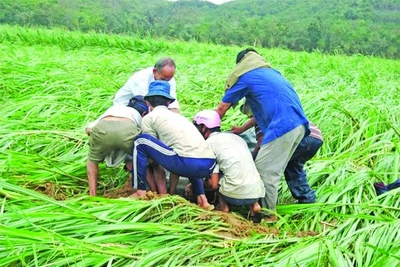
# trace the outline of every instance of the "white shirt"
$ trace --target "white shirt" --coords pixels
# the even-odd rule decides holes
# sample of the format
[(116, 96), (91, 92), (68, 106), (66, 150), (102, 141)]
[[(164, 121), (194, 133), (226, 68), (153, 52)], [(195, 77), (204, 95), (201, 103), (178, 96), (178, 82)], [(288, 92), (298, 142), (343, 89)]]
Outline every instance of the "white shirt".
[(245, 141), (237, 135), (227, 132), (214, 132), (208, 137), (207, 142), (214, 152), (218, 166), (214, 169), (214, 173), (222, 172), (223, 174), (219, 182), (220, 186), (219, 190), (222, 194), (232, 198), (240, 199), (259, 198), (265, 196), (265, 191), (264, 184), (257, 170), (251, 154)]
[[(128, 105), (129, 99), (136, 95), (140, 95), (145, 96), (148, 92), (149, 86), (151, 82), (155, 81), (153, 71), (153, 67), (148, 67), (133, 74), (124, 85), (124, 86), (119, 89), (115, 95), (113, 101), (113, 105), (121, 105), (125, 106)], [(179, 103), (177, 99), (176, 92), (176, 83), (174, 78), (167, 82), (170, 84), (170, 95), (175, 98), (175, 101), (170, 104), (168, 108), (175, 108), (179, 109)]]

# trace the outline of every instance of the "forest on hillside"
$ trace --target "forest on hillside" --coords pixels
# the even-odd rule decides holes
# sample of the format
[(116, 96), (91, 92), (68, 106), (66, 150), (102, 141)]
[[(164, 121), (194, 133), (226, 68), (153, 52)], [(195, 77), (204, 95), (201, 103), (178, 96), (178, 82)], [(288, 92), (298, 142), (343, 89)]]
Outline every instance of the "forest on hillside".
[(400, 2), (396, 0), (312, 0), (308, 1), (296, 0), (237, 0), (220, 5), (198, 0), (183, 0), (175, 2), (164, 0), (13, 0), (1, 0), (0, 5), (0, 23), (5, 24), (29, 26), (60, 27), (70, 30), (91, 31), (116, 34), (133, 34), (141, 36), (160, 37), (169, 39), (192, 40), (228, 45), (248, 45), (267, 48), (279, 47), (297, 51), (312, 51), (317, 50), (329, 53), (342, 54), (359, 54), (393, 58), (400, 58)]

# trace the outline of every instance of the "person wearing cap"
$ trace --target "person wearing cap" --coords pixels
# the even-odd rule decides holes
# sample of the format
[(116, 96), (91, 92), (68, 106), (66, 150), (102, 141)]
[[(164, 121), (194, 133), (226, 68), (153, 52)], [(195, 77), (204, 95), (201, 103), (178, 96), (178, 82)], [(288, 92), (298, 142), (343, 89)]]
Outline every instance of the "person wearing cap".
[[(316, 199), (315, 191), (310, 188), (307, 178), (306, 172), (304, 168), (306, 162), (313, 158), (323, 144), (323, 137), (320, 129), (309, 120), (310, 131), (310, 135), (303, 138), (290, 159), (284, 171), (284, 176), (292, 196), (296, 199), (298, 204), (315, 203)], [(251, 118), (241, 126), (232, 126), (231, 133), (240, 134), (254, 126), (255, 135), (257, 143), (252, 153), (254, 159), (256, 158), (264, 135), (254, 118), (249, 107), (248, 101), (244, 101), (246, 102), (240, 107), (240, 111)]]
[[(180, 114), (179, 103), (176, 92), (176, 82), (174, 78), (176, 67), (175, 63), (170, 57), (165, 57), (158, 60), (153, 67), (149, 67), (141, 70), (133, 74), (123, 86), (116, 93), (113, 100), (113, 105), (126, 105), (131, 97), (135, 95), (146, 95), (149, 89), (149, 86), (151, 82), (159, 80), (167, 81), (170, 86), (170, 94), (176, 99), (167, 107), (171, 110)], [(175, 188), (179, 181), (179, 176), (170, 172), (169, 179), (169, 194), (175, 194)], [(153, 167), (154, 176), (161, 177), (166, 175), (164, 170), (155, 164)]]
[(134, 73), (128, 80), (116, 93), (113, 100), (113, 105), (119, 105), (126, 106), (128, 103), (130, 98), (136, 95), (146, 95), (148, 91), (150, 83), (156, 80), (160, 80), (167, 81), (170, 85), (171, 90), (170, 94), (176, 99), (167, 107), (174, 111), (179, 113), (179, 102), (176, 98), (176, 82), (174, 78), (176, 67), (175, 63), (170, 57), (165, 57), (160, 59), (155, 63), (154, 67), (150, 67), (146, 68)]
[(148, 93), (146, 94), (145, 99), (150, 110), (149, 114), (144, 117), (141, 124), (142, 132), (134, 141), (133, 160), (133, 173), (132, 173), (134, 188), (138, 188), (136, 192), (132, 197), (143, 197), (146, 193), (146, 166), (149, 160), (156, 162), (167, 170), (181, 176), (187, 177), (193, 185), (194, 192), (197, 197), (197, 203), (202, 207), (210, 210), (214, 208), (206, 198), (202, 179), (211, 175), (216, 163), (214, 154), (194, 125), (185, 117), (177, 113), (168, 110), (168, 105), (176, 99), (170, 95), (170, 85), (165, 81), (155, 81), (150, 84)]
[(240, 137), (232, 133), (220, 131), (221, 121), (218, 113), (213, 110), (205, 110), (198, 113), (194, 116), (194, 124), (199, 131), (206, 140), (216, 156), (217, 165), (214, 169), (211, 179), (205, 181), (210, 188), (214, 190), (218, 189), (218, 204), (217, 209), (221, 210), (225, 212), (229, 212), (229, 205), (238, 206), (249, 206), (250, 210), (250, 218), (261, 211), (258, 200), (265, 195), (265, 188), (255, 165), (251, 154), (245, 141)]
[[(132, 153), (133, 140), (140, 132), (140, 126), (143, 116), (148, 113), (148, 108), (142, 96), (135, 96), (129, 101), (128, 106), (113, 106), (106, 110), (97, 120), (93, 122), (86, 128), (86, 132), (89, 136), (89, 147), (87, 163), (87, 175), (89, 183), (89, 194), (96, 197), (97, 191), (97, 184), (99, 172), (98, 164), (104, 161), (110, 167), (116, 167), (125, 161), (126, 156)], [(162, 182), (157, 180), (157, 184), (161, 193), (166, 193), (166, 186), (162, 187)], [(157, 176), (154, 179), (162, 179)]]
[(262, 179), (266, 190), (265, 197), (261, 199), (262, 207), (269, 210), (264, 219), (268, 221), (277, 221), (276, 206), (278, 198), (278, 190), (281, 177), (286, 166), (303, 137), (309, 135), (309, 127), (308, 120), (304, 112), (299, 98), (291, 84), (276, 70), (272, 68), (268, 62), (253, 49), (249, 48), (239, 52), (236, 58), (236, 65), (232, 72), (228, 77), (225, 88), (225, 93), (221, 101), (216, 110), (222, 118), (230, 107), (237, 104), (244, 96), (248, 100), (255, 119), (264, 134), (260, 150), (256, 159), (255, 164)]

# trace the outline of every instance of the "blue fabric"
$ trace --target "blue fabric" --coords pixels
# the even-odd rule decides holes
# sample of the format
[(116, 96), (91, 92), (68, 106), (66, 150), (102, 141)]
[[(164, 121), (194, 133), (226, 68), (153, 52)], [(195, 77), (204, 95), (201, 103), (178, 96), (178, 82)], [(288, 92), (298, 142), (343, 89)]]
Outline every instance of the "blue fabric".
[(307, 178), (306, 172), (304, 168), (305, 163), (313, 157), (324, 143), (319, 139), (312, 137), (308, 136), (303, 138), (288, 163), (286, 168), (284, 172), (285, 179), (287, 183), (293, 197), (298, 200), (298, 203), (314, 203), (316, 200), (315, 192), (311, 189), (308, 183)]
[(170, 94), (170, 85), (167, 81), (157, 80), (152, 82), (151, 82), (149, 86), (149, 90), (144, 99), (151, 96), (161, 96), (166, 97), (166, 98), (171, 100), (171, 103), (176, 100)]
[(380, 195), (389, 191), (400, 187), (400, 179), (399, 179), (394, 182), (390, 184), (386, 185), (384, 183), (380, 182), (374, 183), (374, 185), (377, 195)]
[[(192, 184), (193, 190), (196, 195), (204, 194), (203, 178), (210, 176), (216, 164), (215, 159), (199, 158), (189, 158), (180, 156), (171, 148), (152, 136), (147, 134), (141, 134), (135, 139), (133, 152), (134, 158), (134, 167), (132, 173), (132, 177), (135, 177), (135, 170), (137, 173), (137, 188), (141, 190), (146, 190), (146, 170), (148, 159), (152, 159), (158, 164), (170, 172), (182, 176), (189, 178), (189, 179)], [(136, 187), (134, 183), (132, 187)]]
[(291, 85), (277, 70), (270, 68), (259, 68), (250, 71), (242, 75), (238, 80), (225, 94), (222, 101), (226, 103), (235, 104), (244, 97), (248, 100), (254, 116), (263, 133), (265, 133), (262, 144), (265, 144), (274, 140), (287, 133), (300, 125), (306, 125), (306, 131), (305, 136), (308, 136), (310, 132), (307, 118), (303, 110), (299, 97)]
[(238, 199), (229, 197), (221, 194), (226, 202), (230, 204), (230, 205), (237, 206), (252, 205), (258, 201), (259, 199), (260, 198), (246, 199)]

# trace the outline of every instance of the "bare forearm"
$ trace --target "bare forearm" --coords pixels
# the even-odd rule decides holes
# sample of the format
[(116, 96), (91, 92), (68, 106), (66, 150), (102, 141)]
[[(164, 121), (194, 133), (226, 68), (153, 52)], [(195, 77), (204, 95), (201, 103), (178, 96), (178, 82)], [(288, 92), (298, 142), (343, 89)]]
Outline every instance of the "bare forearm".
[(219, 115), (221, 119), (223, 118), (229, 108), (230, 108), (231, 104), (229, 103), (221, 102), (218, 106), (216, 110), (216, 111)]
[(237, 126), (232, 126), (231, 131), (232, 132), (236, 134), (240, 134), (247, 130), (256, 125), (256, 122), (254, 118), (253, 117), (246, 122), (246, 123), (239, 127)]
[(97, 192), (97, 188), (98, 172), (98, 164), (92, 162), (88, 160), (87, 163), (87, 172), (89, 187), (89, 192), (90, 196), (96, 196)]
[(253, 117), (249, 119), (246, 123), (242, 125), (243, 131), (245, 131), (251, 128), (252, 127), (253, 127), (257, 124), (255, 118)]

